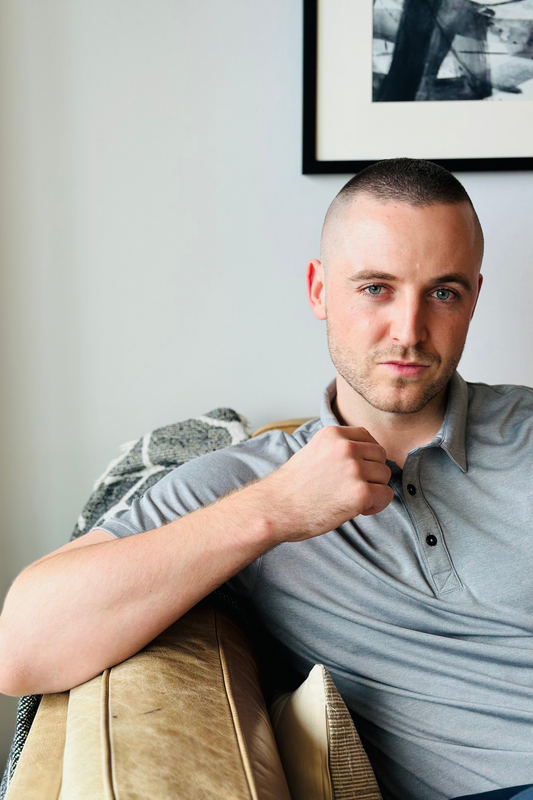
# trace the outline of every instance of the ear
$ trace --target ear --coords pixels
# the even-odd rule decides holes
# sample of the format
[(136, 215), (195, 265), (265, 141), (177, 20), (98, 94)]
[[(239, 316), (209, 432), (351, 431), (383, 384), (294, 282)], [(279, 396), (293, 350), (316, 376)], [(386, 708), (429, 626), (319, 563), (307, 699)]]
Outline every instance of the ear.
[(480, 290), (483, 283), (483, 276), (479, 273), (478, 279), (478, 283), (477, 294), (475, 302), (472, 310), (470, 320), (473, 316), (476, 308), (479, 297)]
[(324, 270), (323, 266), (319, 260), (313, 259), (309, 264), (307, 270), (307, 281), (308, 299), (311, 307), (318, 320), (326, 320), (325, 289), (325, 283)]

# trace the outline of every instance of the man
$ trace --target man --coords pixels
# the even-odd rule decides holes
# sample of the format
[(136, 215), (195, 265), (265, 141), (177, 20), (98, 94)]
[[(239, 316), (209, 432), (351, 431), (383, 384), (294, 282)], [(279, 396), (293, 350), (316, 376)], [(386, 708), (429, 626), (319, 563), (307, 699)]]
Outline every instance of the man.
[(338, 374), (326, 393), (319, 416), (290, 435), (275, 431), (189, 462), (162, 479), (126, 512), (25, 569), (10, 588), (0, 622), (0, 689), (9, 695), (63, 691), (134, 654), (223, 581), (252, 601), (268, 629), (288, 648), (294, 663), (304, 675), (316, 661), (325, 664), (353, 714), (379, 780), (385, 800), (441, 800), (513, 786), (533, 785), (532, 550), (526, 541), (533, 512), (533, 391), (523, 387), (467, 385), (456, 372), (481, 286), (482, 231), (465, 189), (445, 170), (422, 160), (398, 159), (375, 164), (352, 179), (332, 203), (324, 225), (320, 259), (308, 264), (308, 299), (317, 318), (327, 320), (330, 352)]

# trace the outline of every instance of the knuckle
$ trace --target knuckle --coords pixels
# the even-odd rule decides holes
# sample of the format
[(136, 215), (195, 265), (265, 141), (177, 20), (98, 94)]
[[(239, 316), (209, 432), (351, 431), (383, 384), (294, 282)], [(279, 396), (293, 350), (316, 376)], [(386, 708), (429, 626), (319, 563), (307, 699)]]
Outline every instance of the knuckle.
[(327, 426), (317, 433), (316, 436), (320, 435), (322, 442), (331, 446), (340, 441), (344, 441), (341, 436), (338, 429), (333, 426)]
[(363, 471), (361, 462), (357, 459), (353, 459), (350, 466), (351, 472), (352, 477), (359, 481), (363, 479)]
[(374, 505), (375, 499), (373, 490), (371, 486), (367, 484), (364, 490), (364, 499), (365, 507), (368, 508)]
[(358, 497), (359, 503), (363, 509), (368, 507), (372, 505), (372, 495), (370, 486), (366, 483), (361, 483), (358, 492)]
[(317, 431), (309, 443), (309, 444), (313, 444), (316, 446), (318, 442), (322, 441), (322, 440), (327, 438), (327, 428), (321, 428), (321, 429)]
[(354, 456), (353, 443), (348, 440), (343, 440), (339, 444), (339, 451), (343, 458), (352, 461), (354, 460)]
[(377, 459), (385, 464), (386, 458), (386, 451), (379, 443), (375, 443), (371, 445), (373, 454), (374, 452)]

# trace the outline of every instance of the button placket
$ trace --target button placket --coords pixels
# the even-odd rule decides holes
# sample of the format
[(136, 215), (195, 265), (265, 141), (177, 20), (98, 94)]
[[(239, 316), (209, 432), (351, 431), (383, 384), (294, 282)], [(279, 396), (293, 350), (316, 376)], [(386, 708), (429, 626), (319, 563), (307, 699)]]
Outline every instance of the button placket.
[(403, 473), (403, 486), (404, 496), (420, 542), (427, 566), (430, 572), (438, 592), (446, 593), (460, 588), (460, 584), (452, 564), (437, 517), (425, 498), (420, 483), (420, 462), (423, 452), (418, 457), (411, 455), (405, 462)]

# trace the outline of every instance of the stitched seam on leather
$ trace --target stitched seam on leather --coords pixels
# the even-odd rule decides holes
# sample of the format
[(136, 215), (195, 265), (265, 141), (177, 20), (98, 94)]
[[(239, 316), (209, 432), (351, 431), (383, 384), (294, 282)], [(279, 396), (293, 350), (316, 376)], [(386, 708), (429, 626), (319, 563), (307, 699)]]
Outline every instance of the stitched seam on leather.
[(237, 711), (234, 698), (231, 690), (228, 665), (221, 640), (219, 636), (217, 620), (217, 613), (215, 608), (213, 608), (215, 634), (217, 642), (223, 682), (233, 724), (237, 743), (243, 766), (245, 776), (250, 794), (251, 800), (259, 800), (255, 788), (255, 782), (253, 778), (253, 771), (243, 741), (243, 736), (238, 719)]
[(102, 708), (101, 721), (102, 764), (104, 791), (106, 800), (116, 800), (113, 784), (110, 721), (110, 711), (109, 706), (110, 694), (109, 690), (110, 676), (110, 669), (105, 669), (102, 675), (102, 689), (101, 704)]

